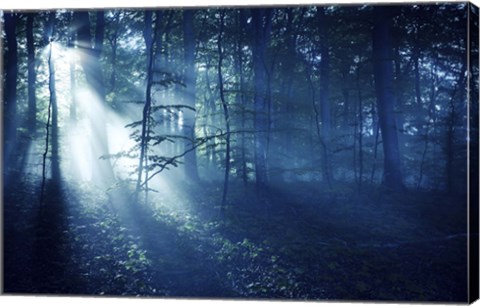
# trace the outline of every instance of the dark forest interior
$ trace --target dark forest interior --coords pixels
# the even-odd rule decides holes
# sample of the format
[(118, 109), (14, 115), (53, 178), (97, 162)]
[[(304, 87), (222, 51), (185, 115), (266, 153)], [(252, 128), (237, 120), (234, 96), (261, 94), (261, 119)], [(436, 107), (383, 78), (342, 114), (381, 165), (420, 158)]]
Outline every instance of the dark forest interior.
[(467, 186), (478, 186), (478, 8), (468, 3), (408, 4), (387, 6), (373, 5), (263, 7), (218, 7), (187, 9), (128, 9), (3, 12), (3, 226), (4, 294), (119, 295), (136, 296), (330, 300), (469, 301), (467, 249), (470, 237), (478, 237), (478, 224), (468, 217), (478, 215), (478, 190)]

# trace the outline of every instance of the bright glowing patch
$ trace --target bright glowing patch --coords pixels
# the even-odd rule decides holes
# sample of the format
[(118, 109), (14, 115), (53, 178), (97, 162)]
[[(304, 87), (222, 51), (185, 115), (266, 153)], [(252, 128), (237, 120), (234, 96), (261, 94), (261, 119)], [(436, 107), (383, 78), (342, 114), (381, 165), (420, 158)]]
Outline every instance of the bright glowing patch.
[(70, 129), (68, 133), (69, 139), (70, 152), (71, 164), (70, 171), (71, 169), (71, 175), (76, 178), (84, 181), (88, 181), (92, 179), (92, 169), (91, 165), (92, 161), (92, 155), (91, 144), (89, 140), (91, 131), (83, 122)]
[[(74, 163), (81, 169), (76, 173), (78, 177), (84, 180), (90, 180), (94, 174), (97, 177), (103, 177), (106, 173), (91, 173), (94, 171), (100, 171), (100, 169), (92, 169), (101, 156), (93, 156), (97, 154), (105, 155), (126, 152), (133, 147), (134, 143), (129, 137), (127, 129), (125, 129), (126, 121), (116, 114), (108, 110), (103, 103), (92, 91), (87, 88), (82, 88), (77, 91), (76, 98), (78, 110), (80, 114), (76, 125), (68, 132), (70, 136), (72, 151), (70, 155)], [(108, 162), (112, 164), (116, 176), (126, 178), (128, 172), (132, 172), (132, 167), (134, 163), (133, 159), (124, 158), (116, 159), (112, 158), (108, 159), (104, 158), (102, 162)], [(104, 129), (107, 138), (103, 139), (98, 129)]]
[[(134, 147), (135, 143), (130, 137), (129, 130), (124, 127), (129, 123), (129, 121), (120, 117), (111, 111), (106, 114), (106, 124), (108, 139), (108, 145), (110, 154), (117, 154), (123, 152), (127, 153)], [(127, 178), (132, 171), (138, 166), (138, 159), (134, 158), (122, 157), (124, 158), (112, 159), (112, 163), (116, 176), (123, 179)]]

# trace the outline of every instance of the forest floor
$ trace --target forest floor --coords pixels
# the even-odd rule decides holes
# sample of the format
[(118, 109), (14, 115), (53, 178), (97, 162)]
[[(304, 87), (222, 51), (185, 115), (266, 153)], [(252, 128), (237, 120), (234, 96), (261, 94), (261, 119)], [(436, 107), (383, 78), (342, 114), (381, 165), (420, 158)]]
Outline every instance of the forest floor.
[(129, 195), (121, 191), (106, 193), (87, 183), (71, 183), (60, 186), (48, 185), (45, 205), (38, 205), (39, 183), (31, 178), (20, 180), (4, 190), (3, 216), (4, 292), (8, 294), (115, 295), (139, 296), (278, 299), (445, 301), (467, 302), (467, 268), (466, 203), (460, 199), (440, 194), (408, 191), (401, 194), (388, 193), (376, 188), (366, 188), (360, 193), (349, 185), (339, 185), (333, 190), (314, 183), (293, 183), (273, 186), (262, 195), (256, 194), (253, 187), (235, 183), (231, 184), (227, 209), (221, 214), (218, 204), (221, 196), (220, 184), (206, 183), (191, 185), (179, 182), (170, 184), (169, 188), (158, 193), (150, 193), (148, 206), (127, 204)]

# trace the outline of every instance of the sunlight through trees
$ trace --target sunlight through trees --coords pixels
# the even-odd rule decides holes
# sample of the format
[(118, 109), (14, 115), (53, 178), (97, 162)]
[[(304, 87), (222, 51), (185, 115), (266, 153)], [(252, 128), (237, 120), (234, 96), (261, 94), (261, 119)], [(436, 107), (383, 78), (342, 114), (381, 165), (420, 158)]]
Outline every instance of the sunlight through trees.
[(378, 5), (327, 5), (129, 9), (2, 11), (3, 69), (3, 156), (5, 293), (255, 298), (466, 302), (479, 292), (466, 295), (468, 284), (479, 275), (466, 273), (478, 255), (478, 189), (478, 101), (479, 79), (478, 8), (470, 3), (442, 3)]

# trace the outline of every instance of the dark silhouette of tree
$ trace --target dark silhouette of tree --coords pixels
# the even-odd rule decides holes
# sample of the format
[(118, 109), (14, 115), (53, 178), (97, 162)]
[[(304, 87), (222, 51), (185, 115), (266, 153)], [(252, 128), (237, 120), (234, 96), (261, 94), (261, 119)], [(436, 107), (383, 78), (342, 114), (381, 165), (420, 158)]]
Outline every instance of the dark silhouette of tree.
[[(6, 46), (4, 70), (5, 68), (4, 99), (4, 142), (4, 164), (7, 168), (10, 163), (10, 159), (14, 154), (17, 141), (17, 90), (18, 68), (17, 48), (16, 27), (18, 18), (17, 13), (4, 13), (4, 23)], [(8, 171), (8, 168), (3, 170)]]
[(383, 181), (386, 187), (396, 190), (402, 190), (404, 187), (401, 169), (400, 153), (398, 143), (397, 130), (394, 106), (395, 106), (395, 98), (393, 90), (393, 65), (392, 61), (393, 57), (391, 35), (391, 24), (393, 16), (393, 8), (385, 6), (374, 6), (374, 13), (373, 44), (373, 61), (375, 84), (375, 89), (377, 100), (378, 112), (380, 128), (383, 142), (384, 162), (384, 176)]
[[(77, 120), (77, 89), (75, 69), (75, 64), (73, 60), (70, 60), (69, 67), (70, 85), (71, 99), (70, 110), (69, 108), (70, 116), (70, 121), (75, 124)], [(73, 15), (71, 15), (70, 18), (69, 34), (68, 38), (68, 42), (67, 46), (72, 53), (75, 49), (76, 38), (76, 34), (75, 23), (73, 19)]]
[(32, 136), (36, 130), (36, 116), (37, 112), (36, 99), (36, 87), (35, 83), (36, 79), (36, 67), (35, 50), (33, 32), (34, 25), (34, 21), (36, 13), (28, 13), (27, 16), (26, 33), (27, 43), (28, 65), (28, 120), (29, 132)]
[(140, 151), (138, 168), (137, 170), (138, 174), (136, 183), (135, 202), (136, 204), (138, 201), (138, 196), (141, 190), (142, 184), (142, 175), (145, 169), (145, 174), (146, 194), (148, 194), (148, 169), (146, 169), (148, 165), (148, 136), (150, 129), (149, 121), (150, 120), (152, 101), (153, 71), (154, 51), (154, 46), (156, 31), (156, 29), (152, 30), (152, 11), (145, 11), (145, 24), (143, 34), (147, 51), (147, 75), (145, 97), (145, 102), (143, 107), (141, 125), (140, 144)]
[[(46, 168), (47, 166), (47, 156), (50, 148), (51, 152), (51, 179), (54, 186), (58, 186), (60, 182), (60, 168), (59, 151), (58, 116), (58, 110), (55, 73), (54, 52), (57, 52), (54, 49), (55, 17), (55, 12), (50, 12), (49, 15), (48, 21), (44, 35), (45, 43), (48, 47), (48, 83), (49, 99), (47, 121), (45, 127), (46, 132), (45, 141), (45, 147), (43, 155), (42, 170), (42, 180), (40, 198), (40, 203), (43, 204), (44, 198), (45, 186), (47, 178)], [(50, 134), (51, 136), (51, 143), (50, 140)]]
[(332, 179), (330, 146), (331, 130), (331, 111), (329, 98), (330, 86), (330, 64), (328, 22), (325, 13), (325, 7), (317, 7), (317, 17), (319, 30), (320, 46), (320, 52), (321, 60), (319, 69), (320, 71), (320, 82), (319, 99), (321, 110), (321, 132), (322, 164), (323, 164), (322, 173), (324, 180), (331, 186)]
[(223, 78), (222, 69), (224, 55), (222, 43), (224, 27), (225, 10), (220, 12), (219, 27), (219, 31), (217, 40), (218, 60), (218, 64), (217, 69), (218, 79), (220, 98), (222, 105), (225, 122), (226, 134), (225, 170), (224, 179), (224, 185), (223, 189), (221, 206), (222, 212), (225, 208), (226, 204), (226, 200), (228, 192), (229, 179), (231, 166), (230, 160), (231, 148), (230, 137), (231, 139), (230, 130), (230, 118), (229, 111), (227, 103), (224, 92), (224, 82)]
[(255, 170), (256, 184), (259, 189), (265, 188), (268, 181), (267, 170), (267, 146), (268, 136), (267, 132), (269, 123), (268, 116), (268, 104), (269, 94), (267, 88), (267, 74), (266, 51), (270, 41), (271, 21), (273, 10), (269, 8), (256, 8), (251, 10), (253, 29), (253, 44), (252, 48), (253, 60), (254, 82), (254, 104), (255, 116), (254, 120), (255, 136)]
[[(244, 56), (243, 47), (246, 42), (245, 32), (247, 27), (247, 23), (246, 10), (241, 9), (236, 12), (236, 20), (237, 36), (235, 46), (234, 67), (235, 75), (237, 78), (237, 92), (235, 96), (235, 103), (241, 108), (240, 113), (240, 128), (243, 132), (246, 126), (246, 112), (247, 104), (245, 84), (244, 65)], [(248, 175), (246, 151), (246, 136), (244, 132), (239, 135), (240, 139), (240, 176), (244, 184), (246, 184), (248, 180)]]

